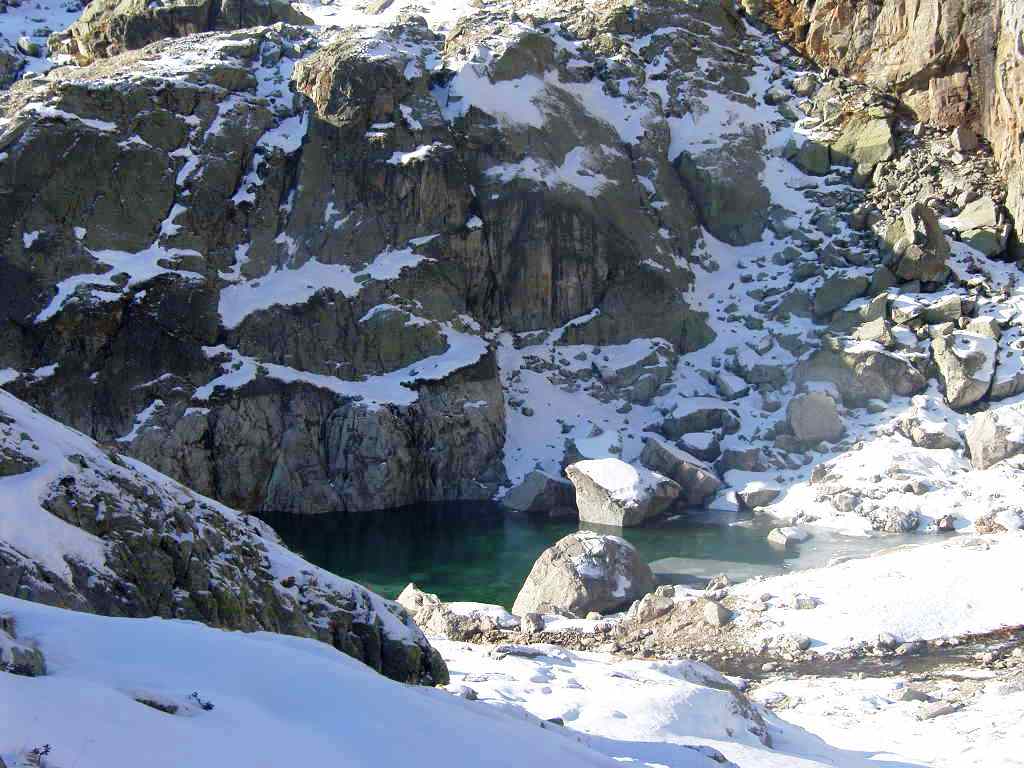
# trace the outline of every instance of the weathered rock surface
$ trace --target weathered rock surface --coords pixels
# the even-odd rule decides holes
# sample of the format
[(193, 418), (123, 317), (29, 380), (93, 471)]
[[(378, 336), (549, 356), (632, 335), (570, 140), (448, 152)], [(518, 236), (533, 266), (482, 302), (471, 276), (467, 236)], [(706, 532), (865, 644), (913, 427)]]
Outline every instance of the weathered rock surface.
[(784, 33), (784, 38), (825, 68), (830, 67), (899, 97), (921, 120), (948, 128), (973, 127), (988, 139), (1010, 182), (1007, 205), (1017, 224), (1018, 238), (1024, 216), (1024, 183), (1018, 170), (1024, 151), (1019, 140), (1024, 119), (1024, 53), (1021, 42), (1024, 7), (1020, 0), (929, 0), (911, 4), (890, 0), (875, 3), (841, 0), (807, 3), (796, 0), (769, 0), (761, 5), (761, 18)]
[(892, 395), (910, 396), (926, 389), (926, 378), (907, 360), (886, 350), (879, 344), (872, 342), (845, 343), (840, 339), (825, 339), (821, 349), (799, 364), (795, 375), (798, 383), (814, 381), (828, 381), (836, 385), (844, 399), (854, 404), (863, 404), (874, 398), (891, 399)]
[(839, 414), (836, 402), (831, 395), (823, 392), (809, 392), (797, 396), (791, 400), (787, 409), (787, 419), (795, 437), (800, 441), (812, 443), (824, 440), (832, 442), (838, 440), (846, 430)]
[(997, 347), (995, 339), (966, 332), (956, 332), (947, 336), (941, 335), (932, 340), (932, 354), (943, 385), (946, 400), (953, 409), (962, 409), (980, 400), (988, 391), (994, 375)]
[(581, 531), (565, 537), (543, 552), (534, 565), (514, 603), (512, 611), (517, 615), (539, 612), (564, 611), (583, 617), (590, 612), (609, 613), (627, 606), (655, 589), (654, 575), (634, 547), (619, 537), (602, 535), (589, 531)]
[(903, 216), (887, 234), (887, 239), (892, 239), (891, 244), (898, 258), (894, 268), (894, 273), (905, 280), (917, 280), (935, 282), (943, 282), (949, 274), (947, 263), (950, 253), (950, 248), (935, 213), (924, 203), (915, 203), (904, 211)]
[(978, 469), (985, 469), (999, 462), (1024, 452), (1024, 411), (1018, 406), (1011, 405), (991, 409), (973, 416), (966, 432), (967, 443), (973, 465)]
[(247, 28), (283, 22), (290, 24), (309, 24), (313, 21), (283, 0), (173, 0), (155, 3), (144, 0), (95, 0), (87, 5), (81, 17), (67, 30), (50, 37), (49, 46), (53, 52), (72, 56), (82, 64), (137, 49), (162, 39), (180, 37), (201, 32)]
[(576, 489), (576, 504), (581, 522), (620, 527), (635, 526), (666, 511), (678, 498), (682, 490), (679, 484), (670, 478), (642, 467), (635, 467), (617, 458), (579, 461), (566, 468), (565, 473)]
[(682, 488), (678, 498), (687, 505), (700, 506), (704, 504), (722, 487), (722, 483), (710, 465), (685, 451), (653, 437), (647, 437), (640, 461), (650, 469), (675, 481)]
[(963, 442), (948, 408), (940, 400), (919, 394), (913, 398), (911, 408), (900, 419), (898, 425), (899, 431), (907, 437), (915, 446), (931, 449), (959, 449), (963, 447)]
[(895, 154), (895, 149), (891, 127), (889, 120), (864, 114), (856, 116), (845, 126), (840, 136), (831, 146), (831, 157), (834, 162), (853, 166), (865, 174), (870, 174), (878, 163), (892, 159)]
[[(572, 68), (555, 56), (554, 32), (493, 17), (455, 25), (444, 38), (415, 16), (390, 26), (313, 29), (280, 24), (231, 32), (217, 30), (292, 19), (286, 5), (183, 2), (173, 4), (95, 3), (60, 41), (90, 66), (59, 69), (3, 93), (0, 177), (0, 297), (6, 309), (0, 333), (0, 367), (17, 373), (5, 386), (49, 414), (158, 468), (205, 494), (239, 508), (314, 512), (376, 509), (425, 501), (491, 498), (508, 480), (505, 474), (506, 407), (491, 330), (521, 333), (561, 328), (565, 343), (603, 345), (657, 337), (676, 354), (707, 344), (711, 331), (683, 299), (693, 277), (686, 265), (699, 235), (697, 209), (669, 158), (671, 106), (617, 86), (635, 77), (627, 66)], [(670, 77), (673, 89), (705, 87), (694, 50), (676, 51), (670, 35), (652, 33), (685, 17), (715, 32), (702, 43), (710, 51), (737, 40), (742, 28), (726, 9), (659, 5), (629, 23), (630, 34), (651, 35), (643, 56), (680, 59)], [(457, 89), (477, 76), (490, 87), (543, 71), (547, 92), (538, 125), (505, 121), (499, 105), (467, 107)], [(633, 381), (604, 383), (634, 403), (649, 403), (672, 372), (671, 354), (639, 366)], [(622, 34), (625, 5), (593, 15), (578, 37), (578, 58), (604, 62), (601, 34)], [(588, 107), (583, 87), (639, 112), (627, 132)], [(431, 62), (443, 61), (450, 95), (437, 90)], [(737, 72), (753, 72), (751, 57), (736, 61)], [(210, 29), (210, 34), (138, 44)], [(30, 371), (54, 369), (45, 382)]]
[(15, 618), (9, 615), (0, 614), (0, 672), (4, 672), (31, 677), (46, 675), (46, 664), (44, 654), (30, 643), (19, 641), (17, 635)]
[(270, 526), (192, 492), (141, 463), (106, 452), (89, 439), (45, 417), (6, 393), (0, 393), (0, 453), (6, 458), (0, 481), (0, 504), (5, 518), (0, 526), (0, 592), (50, 605), (113, 616), (191, 619), (227, 629), (273, 631), (320, 639), (395, 679), (410, 682), (440, 683), (448, 679), (444, 662), (403, 609), (356, 584), (317, 568), (283, 547)]

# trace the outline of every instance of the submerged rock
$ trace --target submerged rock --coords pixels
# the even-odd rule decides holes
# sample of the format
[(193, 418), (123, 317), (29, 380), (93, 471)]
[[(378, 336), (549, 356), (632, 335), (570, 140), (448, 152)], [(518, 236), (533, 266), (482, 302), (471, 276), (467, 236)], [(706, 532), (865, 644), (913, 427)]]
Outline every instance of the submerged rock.
[(774, 546), (783, 548), (806, 541), (811, 537), (806, 531), (798, 527), (790, 526), (772, 529), (767, 536), (767, 541)]
[(580, 521), (618, 527), (635, 526), (665, 511), (681, 493), (681, 486), (670, 478), (642, 467), (635, 467), (618, 459), (609, 458), (577, 462), (566, 468), (566, 474), (575, 488)]
[(580, 531), (563, 538), (543, 552), (534, 565), (515, 601), (512, 610), (515, 615), (563, 611), (581, 617), (592, 611), (607, 613), (626, 607), (653, 590), (656, 584), (653, 574), (634, 547), (620, 537), (604, 535), (589, 531)]

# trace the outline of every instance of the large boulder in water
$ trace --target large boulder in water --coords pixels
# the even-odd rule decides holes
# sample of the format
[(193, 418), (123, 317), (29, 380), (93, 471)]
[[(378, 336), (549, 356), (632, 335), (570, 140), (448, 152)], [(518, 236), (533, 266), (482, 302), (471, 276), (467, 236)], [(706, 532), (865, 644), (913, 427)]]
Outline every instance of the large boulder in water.
[(542, 553), (535, 563), (513, 605), (513, 613), (521, 616), (529, 613), (563, 611), (582, 617), (592, 611), (607, 613), (627, 606), (655, 588), (655, 579), (651, 570), (633, 546), (620, 537), (604, 535), (589, 531), (580, 531), (563, 538)]
[(576, 500), (580, 521), (610, 526), (624, 527), (637, 525), (665, 511), (680, 494), (681, 488), (677, 482), (661, 474), (642, 467), (635, 467), (614, 457), (605, 459), (580, 461), (567, 467), (565, 471), (576, 490)]

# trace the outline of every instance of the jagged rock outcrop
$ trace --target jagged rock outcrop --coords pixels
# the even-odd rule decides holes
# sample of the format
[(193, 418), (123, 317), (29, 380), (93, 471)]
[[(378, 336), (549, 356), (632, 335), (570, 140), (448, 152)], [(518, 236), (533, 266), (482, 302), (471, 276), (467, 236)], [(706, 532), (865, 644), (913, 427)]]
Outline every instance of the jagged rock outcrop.
[(522, 616), (532, 613), (559, 611), (585, 617), (589, 612), (608, 613), (628, 606), (655, 588), (655, 580), (650, 568), (631, 544), (616, 536), (607, 536), (584, 530), (565, 537), (543, 552), (535, 563), (513, 605), (512, 613)]
[[(444, 662), (403, 609), (356, 584), (317, 568), (285, 548), (268, 525), (195, 493), (137, 461), (104, 450), (83, 435), (53, 421), (6, 393), (0, 393), (0, 535), (0, 592), (41, 603), (105, 615), (133, 617), (155, 616), (202, 621), (213, 626), (246, 631), (265, 630), (316, 638), (331, 645), (395, 679), (408, 682), (442, 683), (448, 679)], [(0, 620), (0, 650), (5, 644)]]
[(51, 52), (71, 56), (83, 64), (141, 48), (160, 39), (181, 37), (201, 32), (240, 29), (282, 22), (292, 24), (309, 24), (313, 21), (283, 0), (163, 0), (159, 2), (148, 0), (94, 0), (86, 5), (81, 17), (69, 29), (50, 36), (49, 45)]
[(1024, 153), (1019, 137), (1024, 126), (1024, 4), (1019, 0), (928, 0), (910, 4), (892, 0), (866, 4), (857, 0), (768, 0), (758, 4), (760, 18), (783, 33), (785, 39), (823, 67), (830, 67), (898, 97), (921, 120), (949, 129), (969, 125), (988, 139), (1009, 180), (1007, 206), (1016, 223), (1016, 247), (1020, 249), (1024, 215), (1024, 183), (1019, 172)]

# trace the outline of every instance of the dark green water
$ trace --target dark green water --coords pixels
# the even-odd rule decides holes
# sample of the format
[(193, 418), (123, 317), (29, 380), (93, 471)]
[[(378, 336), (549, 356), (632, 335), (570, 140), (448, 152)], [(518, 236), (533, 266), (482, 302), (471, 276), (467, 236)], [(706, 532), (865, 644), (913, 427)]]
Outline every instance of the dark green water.
[[(554, 520), (502, 512), (496, 505), (487, 503), (428, 504), (363, 514), (288, 515), (271, 513), (263, 516), (279, 533), (287, 545), (321, 567), (364, 584), (387, 597), (395, 597), (410, 581), (448, 601), (476, 601), (510, 606), (538, 555), (555, 541), (580, 527), (575, 520)], [(660, 561), (653, 566), (662, 581), (703, 586), (709, 575), (725, 572), (735, 579), (782, 572), (797, 553), (778, 551), (765, 541), (770, 524), (721, 525), (702, 522), (700, 518), (681, 516), (617, 533), (631, 542), (648, 562)]]

